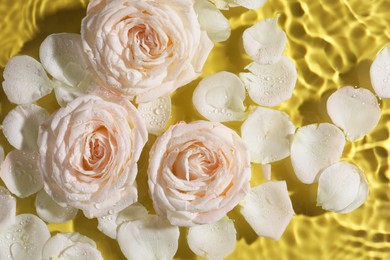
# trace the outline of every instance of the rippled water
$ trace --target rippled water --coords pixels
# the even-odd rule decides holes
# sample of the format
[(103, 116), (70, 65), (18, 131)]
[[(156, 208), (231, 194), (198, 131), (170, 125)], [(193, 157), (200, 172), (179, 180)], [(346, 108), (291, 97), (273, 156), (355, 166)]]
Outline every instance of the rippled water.
[[(225, 43), (216, 45), (205, 68), (205, 76), (225, 69), (238, 74), (251, 61), (243, 52), (241, 37), (243, 30), (258, 20), (280, 13), (279, 24), (289, 37), (286, 55), (293, 59), (298, 71), (298, 82), (292, 98), (277, 107), (289, 114), (296, 126), (319, 122), (330, 122), (326, 109), (326, 100), (333, 91), (345, 85), (357, 86), (372, 89), (369, 77), (370, 64), (380, 49), (390, 41), (390, 0), (269, 0), (265, 6), (257, 11), (248, 11), (242, 8), (232, 9), (224, 14), (229, 15), (233, 31), (231, 38)], [(346, 146), (342, 159), (356, 163), (365, 171), (370, 187), (370, 194), (366, 203), (357, 210), (346, 215), (325, 212), (315, 206), (316, 186), (300, 184), (294, 176), (288, 158), (273, 166), (274, 179), (286, 179), (296, 214), (279, 242), (257, 236), (235, 210), (229, 216), (235, 219), (239, 239), (236, 249), (228, 259), (313, 259), (390, 259), (390, 194), (389, 187), (390, 175), (388, 158), (389, 138), (390, 101), (382, 100), (382, 116), (378, 127), (364, 138)], [(0, 0), (0, 74), (10, 56), (23, 53), (37, 57), (39, 45), (47, 35), (57, 32), (79, 32), (81, 20), (85, 13), (87, 0)], [(59, 225), (49, 225), (52, 231), (76, 231), (94, 238), (106, 259), (124, 259), (116, 242), (96, 230), (97, 220), (86, 220), (80, 212), (75, 221)], [(191, 121), (201, 118), (188, 101), (198, 80), (181, 89), (173, 96), (174, 108), (172, 122), (179, 120)], [(140, 175), (138, 179), (140, 200), (152, 211), (145, 184), (146, 152), (140, 164)], [(193, 259), (185, 240), (185, 233), (183, 228), (177, 259)], [(35, 212), (33, 205), (34, 197), (18, 201), (18, 213)], [(264, 182), (260, 166), (254, 165), (252, 185)], [(12, 107), (1, 92), (1, 120)], [(52, 95), (39, 102), (52, 111), (57, 108)], [(239, 125), (234, 123), (227, 125), (238, 130)], [(6, 144), (4, 137), (0, 136), (0, 144)], [(11, 146), (4, 145), (8, 152)]]

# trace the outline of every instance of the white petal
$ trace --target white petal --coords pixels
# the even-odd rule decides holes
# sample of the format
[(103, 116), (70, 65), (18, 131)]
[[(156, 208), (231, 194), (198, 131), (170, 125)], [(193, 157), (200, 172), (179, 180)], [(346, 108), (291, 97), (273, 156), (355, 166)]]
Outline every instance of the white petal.
[(225, 10), (229, 9), (229, 3), (225, 0), (209, 0), (219, 9)]
[(198, 20), (200, 24), (202, 30), (206, 31), (208, 35), (213, 42), (219, 42), (227, 40), (229, 38), (231, 31), (229, 21), (218, 9), (217, 7), (207, 0), (196, 0), (194, 7), (196, 12), (198, 16)]
[(342, 131), (334, 125), (327, 123), (322, 123), (320, 124), (312, 124), (299, 128), (294, 136), (291, 147), (291, 159), (293, 168), (298, 179), (302, 182), (308, 184), (315, 182), (320, 171), (336, 162), (340, 159), (345, 143), (345, 137)]
[(51, 82), (47, 76), (41, 64), (34, 59), (28, 56), (15, 56), (9, 60), (4, 70), (3, 77), (4, 77), (3, 86), (4, 91), (10, 102), (18, 104), (26, 104), (31, 103), (50, 93), (52, 90)]
[(55, 94), (57, 102), (61, 107), (65, 107), (68, 103), (79, 97), (87, 94), (88, 89), (90, 81), (90, 77), (88, 77), (76, 87), (72, 87), (66, 84), (56, 80), (54, 80), (55, 90)]
[(37, 162), (38, 158), (38, 154), (35, 152), (27, 152), (18, 150), (14, 150), (8, 153), (2, 165), (0, 174), (1, 178), (4, 182), (7, 187), (12, 193), (21, 198), (27, 197), (37, 192), (43, 188), (43, 182)]
[(271, 170), (271, 164), (262, 164), (261, 167), (262, 165), (262, 170), (264, 178), (269, 181), (271, 180), (272, 173)]
[(253, 62), (246, 68), (251, 72), (245, 73), (240, 73), (240, 77), (244, 83), (250, 97), (256, 104), (264, 106), (275, 106), (291, 98), (297, 79), (297, 72), (293, 63), (289, 58), (283, 56), (277, 63), (269, 65), (263, 65)]
[(2, 146), (0, 144), (0, 167), (1, 165), (4, 160), (4, 150)]
[(241, 135), (243, 140), (247, 145), (250, 151), (251, 157), (251, 161), (256, 163), (267, 164), (280, 160), (289, 156), (290, 152), (290, 140), (295, 131), (295, 127), (286, 113), (271, 109), (259, 107), (245, 120), (241, 127)]
[(270, 18), (264, 19), (258, 22), (244, 31), (243, 36), (243, 42), (244, 48), (247, 54), (256, 62), (262, 64), (273, 64), (279, 61), (286, 47), (287, 38), (285, 32), (280, 29), (278, 25), (278, 17)]
[(4, 232), (0, 234), (0, 259), (27, 260), (25, 259), (34, 260), (42, 260), (42, 250), (44, 243), (50, 238), (50, 233), (45, 223), (37, 217), (31, 214), (17, 215), (15, 224), (11, 226)]
[(261, 7), (261, 6), (265, 4), (266, 0), (230, 0), (231, 2), (235, 2), (234, 3), (249, 9), (257, 9)]
[(371, 66), (370, 71), (371, 83), (377, 95), (382, 98), (390, 98), (390, 44), (386, 45), (379, 53), (373, 62)]
[(251, 192), (249, 193), (241, 203), (241, 213), (250, 225), (258, 235), (268, 237), (276, 240), (280, 238), (294, 214), (294, 212), (290, 198), (288, 194), (287, 186), (285, 181), (275, 181), (271, 182), (267, 182), (252, 188)]
[(76, 86), (86, 77), (85, 65), (83, 58), (84, 56), (82, 48), (81, 38), (80, 34), (64, 33), (54, 34), (48, 36), (41, 44), (39, 52), (41, 61), (43, 66), (46, 70), (49, 73), (56, 79), (65, 83), (71, 86)]
[(74, 208), (69, 206), (63, 207), (58, 204), (42, 189), (38, 193), (36, 197), (35, 204), (37, 215), (45, 221), (51, 223), (63, 223), (68, 221), (74, 219), (77, 214), (78, 210)]
[(192, 99), (194, 106), (201, 115), (211, 121), (223, 122), (228, 121), (237, 121), (242, 120), (245, 116), (245, 107), (243, 104), (245, 97), (245, 89), (243, 84), (239, 78), (233, 73), (223, 71), (204, 78), (198, 85), (194, 91)]
[(38, 149), (37, 142), (39, 127), (49, 116), (49, 113), (43, 108), (33, 104), (29, 104), (25, 105), (21, 105), (10, 111), (4, 119), (3, 122), (3, 132), (8, 142), (14, 147), (19, 150), (25, 150), (32, 151)]
[(7, 189), (1, 186), (0, 187), (0, 233), (4, 232), (7, 228), (15, 223), (16, 205), (16, 199), (11, 195)]
[(148, 132), (152, 134), (157, 135), (161, 134), (166, 126), (170, 118), (171, 114), (171, 100), (170, 96), (163, 96), (165, 97), (160, 97), (152, 101), (144, 103), (140, 103), (138, 106), (138, 110), (143, 118), (146, 124)]
[(142, 219), (124, 223), (119, 227), (117, 239), (123, 253), (129, 260), (136, 259), (141, 259), (145, 260), (154, 259), (172, 259), (176, 252), (178, 247), (179, 229), (177, 226), (171, 226), (169, 221), (162, 219), (155, 215), (150, 215)]
[(235, 248), (236, 242), (236, 232), (233, 221), (227, 218), (224, 218), (212, 224), (194, 226), (189, 228), (187, 237), (187, 241), (190, 248), (195, 254), (201, 257), (209, 259), (223, 259), (233, 252)]
[(349, 86), (338, 89), (328, 98), (327, 105), (327, 111), (334, 124), (343, 129), (348, 140), (353, 141), (362, 137), (375, 128), (379, 121), (381, 111), (377, 99), (372, 92), (367, 89), (361, 88), (354, 88)]
[[(353, 164), (346, 162), (338, 162), (328, 167), (320, 174), (318, 186), (317, 202), (317, 206), (321, 206), (323, 209), (337, 212), (344, 211), (351, 211), (362, 204), (367, 196), (368, 189), (367, 191), (364, 186), (360, 192), (361, 182), (365, 187), (367, 183), (363, 172)], [(358, 203), (353, 203), (357, 200)]]
[(58, 257), (62, 260), (76, 260), (74, 259), (81, 260), (103, 260), (103, 258), (100, 252), (95, 248), (85, 244), (78, 244), (70, 247), (64, 250), (64, 252)]

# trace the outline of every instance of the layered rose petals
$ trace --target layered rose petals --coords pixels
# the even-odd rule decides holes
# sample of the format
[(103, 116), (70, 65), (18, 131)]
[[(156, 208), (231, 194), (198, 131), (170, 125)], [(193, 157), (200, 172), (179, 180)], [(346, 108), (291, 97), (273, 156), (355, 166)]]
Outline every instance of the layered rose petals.
[(149, 178), (148, 183), (155, 210), (158, 214), (167, 218), (173, 225), (184, 226), (190, 226), (213, 223), (219, 220), (228, 212), (234, 208), (249, 191), (250, 187), (249, 181), (251, 177), (250, 158), (248, 149), (238, 135), (232, 130), (218, 123), (202, 121), (196, 121), (188, 124), (182, 123), (171, 126), (155, 143), (151, 150), (148, 173)]
[(137, 192), (135, 180), (137, 173), (137, 162), (143, 147), (147, 139), (147, 133), (145, 124), (134, 106), (128, 100), (117, 103), (106, 101), (98, 97), (88, 95), (76, 99), (52, 115), (50, 119), (41, 126), (38, 141), (40, 155), (39, 163), (44, 180), (44, 186), (47, 193), (58, 203), (62, 206), (71, 206), (82, 210), (88, 218), (97, 217), (117, 212), (125, 208), (137, 200)]

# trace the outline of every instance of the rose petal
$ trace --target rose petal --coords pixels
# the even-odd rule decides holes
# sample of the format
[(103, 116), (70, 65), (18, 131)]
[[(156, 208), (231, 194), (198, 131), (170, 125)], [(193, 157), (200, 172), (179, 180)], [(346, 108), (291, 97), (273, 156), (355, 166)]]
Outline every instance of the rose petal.
[(39, 50), (40, 60), (43, 66), (46, 70), (49, 73), (56, 79), (65, 83), (71, 86), (76, 86), (86, 77), (84, 56), (82, 49), (81, 37), (79, 34), (65, 33), (58, 34), (50, 34), (42, 43)]
[(242, 120), (246, 114), (243, 102), (245, 98), (245, 89), (243, 84), (239, 78), (233, 73), (223, 71), (204, 78), (198, 85), (194, 91), (192, 99), (194, 106), (201, 115), (211, 121), (221, 122)]
[(15, 56), (8, 61), (3, 73), (4, 81), (2, 85), (5, 93), (10, 101), (17, 104), (26, 104), (31, 103), (50, 93), (52, 90), (51, 82), (47, 76), (41, 64), (34, 59), (28, 56)]
[(17, 215), (15, 224), (11, 226), (4, 232), (0, 234), (0, 259), (6, 259), (23, 260), (27, 259), (32, 260), (42, 260), (42, 250), (44, 243), (50, 238), (50, 233), (45, 223), (37, 217), (31, 214)]
[(1, 186), (0, 187), (0, 233), (4, 232), (7, 228), (15, 223), (16, 205), (16, 199), (11, 195), (7, 189)]
[(339, 89), (332, 94), (328, 99), (327, 104), (327, 111), (334, 124), (343, 129), (346, 135), (347, 140), (354, 141), (362, 137), (375, 128), (379, 121), (381, 112), (378, 101), (372, 92), (367, 89), (361, 88), (355, 88), (348, 86)]
[(321, 174), (319, 178), (317, 200), (317, 206), (321, 206), (323, 209), (338, 212), (342, 211), (343, 213), (349, 212), (360, 206), (365, 200), (368, 194), (367, 183), (363, 172), (359, 168), (352, 164), (347, 162), (338, 162), (326, 168)]
[(27, 152), (18, 150), (14, 150), (8, 153), (1, 167), (0, 175), (5, 184), (10, 191), (18, 197), (23, 198), (30, 196), (38, 191), (43, 188), (43, 181), (37, 164), (38, 156), (37, 152)]
[(264, 106), (275, 106), (291, 98), (297, 79), (297, 71), (292, 61), (287, 57), (282, 57), (277, 63), (269, 65), (263, 65), (253, 62), (246, 68), (251, 72), (247, 73), (240, 73), (240, 77), (244, 83), (250, 97), (256, 104)]
[(267, 164), (280, 160), (289, 156), (290, 154), (290, 140), (295, 131), (295, 127), (286, 113), (271, 109), (259, 107), (244, 121), (241, 127), (241, 135), (243, 140), (247, 145), (251, 154), (251, 161), (256, 163)]
[(234, 3), (249, 9), (257, 9), (261, 7), (261, 6), (265, 4), (266, 0), (229, 0), (231, 1), (235, 2)]
[(37, 142), (39, 127), (49, 116), (48, 112), (43, 108), (33, 104), (28, 104), (26, 105), (21, 105), (10, 111), (4, 119), (3, 122), (3, 132), (8, 142), (17, 149), (22, 150), (32, 151), (38, 149)]
[(278, 15), (274, 18), (270, 18), (264, 19), (258, 22), (244, 31), (243, 36), (243, 40), (244, 48), (247, 54), (256, 62), (262, 64), (273, 64), (279, 61), (286, 47), (287, 38), (285, 32), (280, 29), (278, 25)]
[(169, 95), (167, 96), (161, 97), (149, 102), (143, 103), (138, 104), (138, 110), (143, 118), (146, 124), (148, 132), (155, 135), (158, 135), (162, 133), (167, 124), (171, 114), (171, 99)]
[(101, 254), (97, 249), (85, 244), (77, 244), (79, 245), (74, 245), (64, 250), (64, 252), (59, 256), (61, 260), (75, 260), (73, 259), (82, 260), (92, 260), (90, 259), (97, 260), (103, 260), (103, 258)]
[(51, 223), (63, 223), (73, 219), (76, 217), (78, 210), (74, 208), (69, 206), (63, 207), (58, 204), (42, 189), (42, 190), (38, 192), (35, 202), (36, 211), (38, 216), (45, 221)]
[(271, 180), (272, 173), (271, 172), (271, 164), (262, 164), (261, 167), (262, 165), (262, 170), (264, 178), (269, 181)]
[(280, 238), (295, 213), (294, 212), (290, 198), (288, 194), (287, 186), (285, 181), (274, 181), (272, 182), (267, 182), (252, 188), (251, 192), (249, 193), (241, 203), (241, 213), (252, 228), (253, 228), (257, 235), (271, 238), (276, 240)]
[(179, 230), (177, 226), (171, 226), (167, 220), (162, 219), (155, 215), (150, 215), (142, 219), (124, 223), (119, 227), (117, 239), (120, 247), (124, 255), (129, 259), (172, 259), (176, 252), (178, 247)]
[(291, 159), (293, 168), (298, 179), (302, 182), (308, 184), (312, 183), (317, 180), (317, 177), (320, 171), (334, 163), (340, 159), (345, 143), (345, 139), (344, 135), (340, 129), (333, 125), (328, 123), (323, 123), (319, 124), (312, 124), (299, 128), (294, 136), (291, 147)]
[[(4, 160), (4, 150), (2, 146), (0, 144), (0, 167), (3, 162)], [(4, 126), (3, 127), (4, 129)]]
[(380, 51), (370, 67), (370, 76), (372, 85), (377, 95), (382, 98), (390, 98), (390, 46), (389, 44)]
[(206, 31), (208, 35), (213, 42), (221, 42), (226, 40), (229, 38), (231, 31), (229, 21), (218, 9), (218, 8), (207, 0), (196, 0), (194, 6), (195, 10), (198, 15), (198, 20), (201, 26), (201, 29)]
[[(72, 87), (67, 85), (67, 84), (55, 80), (55, 94), (57, 102), (61, 107), (65, 107), (67, 103), (71, 102), (72, 101), (78, 97), (82, 96), (86, 94), (90, 83), (89, 79), (90, 78), (86, 79), (76, 87)], [(98, 95), (98, 92), (94, 94)]]
[(236, 242), (236, 230), (233, 221), (227, 218), (224, 218), (212, 224), (200, 225), (189, 228), (187, 237), (187, 241), (190, 248), (195, 254), (201, 257), (209, 259), (223, 259), (233, 252), (235, 248)]

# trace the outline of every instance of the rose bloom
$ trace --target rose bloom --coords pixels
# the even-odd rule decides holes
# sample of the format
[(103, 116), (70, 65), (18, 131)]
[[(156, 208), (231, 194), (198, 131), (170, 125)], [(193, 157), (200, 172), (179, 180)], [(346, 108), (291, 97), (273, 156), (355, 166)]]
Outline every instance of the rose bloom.
[(39, 165), (43, 176), (45, 191), (58, 203), (63, 206), (67, 205), (83, 210), (86, 217), (90, 218), (113, 214), (123, 209), (137, 201), (137, 189), (135, 180), (137, 173), (137, 162), (148, 137), (145, 124), (135, 107), (128, 101), (124, 100), (117, 103), (106, 101), (99, 97), (88, 95), (75, 99), (52, 115), (40, 128), (38, 141), (39, 149)]
[(84, 51), (87, 55), (89, 62), (89, 70), (114, 92), (129, 97), (136, 97), (136, 103), (147, 102), (171, 93), (178, 88), (194, 80), (200, 73), (213, 45), (206, 32), (201, 31), (197, 16), (194, 10), (192, 0), (92, 0), (88, 6), (87, 15), (82, 22), (81, 34)]
[(240, 202), (250, 189), (251, 172), (249, 151), (239, 136), (232, 130), (222, 124), (204, 121), (196, 121), (188, 124), (182, 123), (171, 126), (162, 136), (157, 139), (150, 152), (148, 175), (148, 183), (155, 210), (158, 214), (167, 218), (173, 225), (184, 226), (191, 226), (216, 222), (224, 216)]

